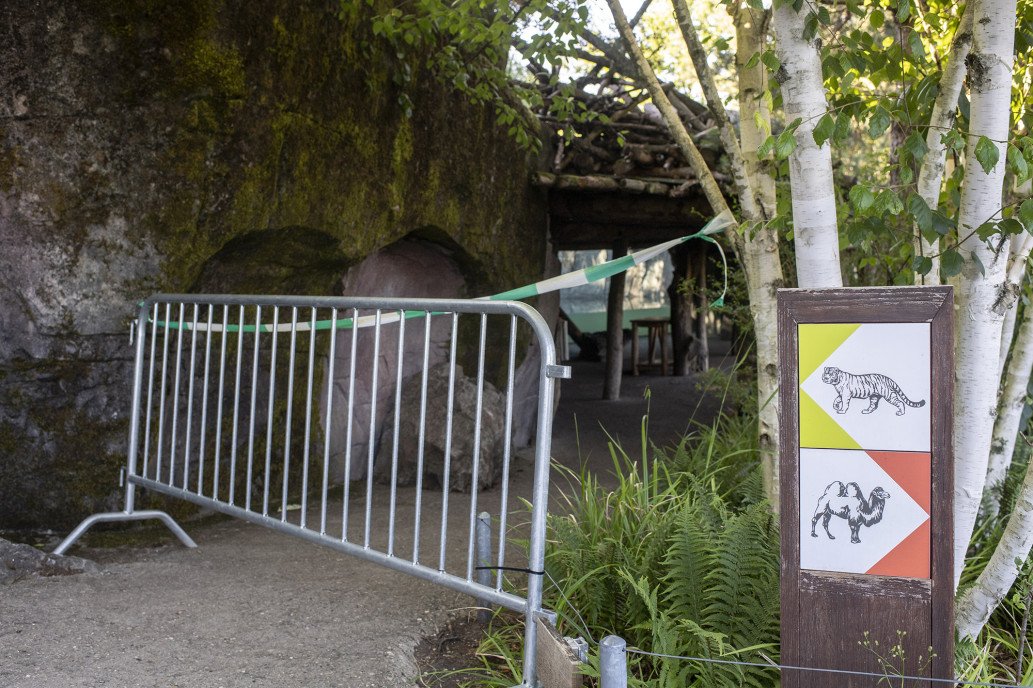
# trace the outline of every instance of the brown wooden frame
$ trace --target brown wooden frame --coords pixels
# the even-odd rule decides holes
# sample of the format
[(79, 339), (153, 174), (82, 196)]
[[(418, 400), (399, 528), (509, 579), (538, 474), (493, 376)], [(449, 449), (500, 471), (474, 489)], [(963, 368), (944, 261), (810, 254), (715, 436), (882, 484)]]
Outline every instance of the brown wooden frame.
[[(918, 655), (927, 657), (929, 645), (937, 655), (922, 675), (938, 678), (953, 678), (953, 457), (952, 434), (953, 398), (953, 289), (949, 287), (881, 287), (819, 290), (778, 290), (780, 384), (781, 590), (781, 661), (787, 665), (880, 672), (884, 670), (871, 652), (855, 642), (837, 645), (829, 631), (839, 634), (864, 629), (886, 649), (886, 642), (896, 642), (896, 630), (908, 630), (905, 673), (915, 675)], [(931, 579), (918, 579), (800, 570), (798, 323), (895, 323), (928, 322), (931, 326)], [(783, 670), (782, 688), (877, 687), (878, 679), (820, 672)], [(910, 681), (907, 688), (928, 687), (930, 682)]]

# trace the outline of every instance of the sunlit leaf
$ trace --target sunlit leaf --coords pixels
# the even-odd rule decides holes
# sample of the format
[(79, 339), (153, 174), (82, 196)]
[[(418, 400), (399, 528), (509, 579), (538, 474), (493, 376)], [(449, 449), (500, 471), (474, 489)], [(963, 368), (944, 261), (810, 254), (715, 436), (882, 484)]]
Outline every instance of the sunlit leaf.
[(990, 174), (999, 161), (1000, 156), (1000, 152), (996, 144), (985, 136), (980, 136), (975, 147), (975, 157), (986, 174)]

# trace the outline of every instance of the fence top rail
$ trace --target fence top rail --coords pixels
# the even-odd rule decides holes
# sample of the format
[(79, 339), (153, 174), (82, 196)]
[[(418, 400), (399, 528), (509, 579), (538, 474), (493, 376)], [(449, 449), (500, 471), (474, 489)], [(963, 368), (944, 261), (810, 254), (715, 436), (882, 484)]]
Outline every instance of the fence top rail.
[(140, 302), (139, 308), (144, 311), (155, 305), (169, 303), (204, 306), (208, 305), (319, 308), (400, 311), (422, 311), (433, 314), (442, 313), (505, 315), (515, 315), (526, 321), (533, 329), (542, 347), (543, 365), (555, 364), (555, 350), (550, 327), (541, 314), (528, 304), (519, 301), (475, 299), (417, 298), (350, 296), (245, 295), (233, 294), (191, 294), (157, 293)]

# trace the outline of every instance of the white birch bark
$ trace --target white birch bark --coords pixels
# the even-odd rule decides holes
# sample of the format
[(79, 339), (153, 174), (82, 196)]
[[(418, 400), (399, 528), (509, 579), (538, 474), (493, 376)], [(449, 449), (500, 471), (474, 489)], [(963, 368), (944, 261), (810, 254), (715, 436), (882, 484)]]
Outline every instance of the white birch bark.
[(975, 638), (998, 605), (1011, 588), (1033, 545), (1033, 461), (1028, 468), (1014, 508), (1009, 518), (1001, 539), (990, 560), (974, 585), (959, 598), (956, 605), (956, 627), (961, 638)]
[[(1005, 241), (997, 254), (974, 234), (974, 230), (986, 221), (1000, 216), (1005, 166), (1004, 144), (997, 143), (1000, 153), (998, 164), (987, 174), (976, 160), (975, 145), (981, 135), (998, 142), (1007, 141), (1009, 134), (1010, 100), (1012, 77), (1015, 0), (976, 0), (973, 9), (973, 41), (968, 63), (971, 93), (970, 129), (966, 154), (966, 175), (962, 190), (958, 226), (959, 236), (966, 237), (959, 250), (966, 259), (958, 292), (954, 441), (955, 455), (955, 587), (960, 577), (985, 485), (998, 389), (996, 372), (1004, 317), (1008, 304), (1005, 284), (1009, 244)], [(985, 275), (980, 273), (971, 258), (978, 259), (984, 267)]]
[(1033, 237), (1026, 233), (1012, 236), (1007, 277), (1007, 285), (1009, 290), (1014, 296), (1011, 306), (1006, 313), (1002, 329), (998, 375), (999, 380), (1003, 381), (1005, 367), (1014, 336), (1014, 331), (1017, 312), (1017, 297), (1021, 290), (1021, 285), (1025, 274), (1028, 258), (1033, 245)]
[(1027, 312), (1021, 325), (1007, 368), (992, 439), (987, 472), (984, 504), (987, 512), (995, 516), (1000, 505), (1000, 489), (1011, 463), (1018, 434), (1033, 362), (1033, 317)]
[[(971, 45), (972, 10), (970, 4), (962, 16), (955, 34), (939, 85), (939, 92), (934, 103), (926, 138), (927, 152), (922, 162), (917, 183), (917, 192), (931, 209), (937, 209), (946, 165), (946, 147), (942, 142), (942, 137), (954, 124), (960, 93), (963, 86), (966, 71), (965, 64)], [(915, 274), (915, 284), (940, 285), (939, 268), (939, 240), (926, 241), (917, 225), (914, 229), (915, 255), (930, 256), (932, 267), (927, 275)]]
[(828, 109), (823, 83), (821, 63), (815, 39), (805, 40), (803, 36), (807, 11), (796, 12), (789, 3), (781, 3), (773, 12), (773, 27), (776, 39), (776, 53), (781, 65), (775, 77), (781, 88), (786, 119), (790, 123), (800, 117), (801, 123), (796, 132), (797, 146), (789, 158), (795, 251), (799, 286), (803, 288), (842, 287), (836, 207), (830, 147), (827, 141), (821, 148), (814, 143), (813, 130)]
[[(779, 252), (777, 232), (762, 224), (746, 239), (743, 254), (756, 340), (759, 445), (766, 493), (777, 513), (779, 509), (778, 447), (779, 443), (776, 290), (784, 284)], [(775, 181), (770, 164), (763, 164), (756, 153), (770, 131), (770, 97), (768, 89), (766, 68), (761, 64), (745, 68), (752, 55), (764, 51), (769, 14), (743, 6), (735, 15), (737, 43), (736, 58), (739, 92), (741, 150), (752, 187), (766, 219), (774, 217), (776, 210)], [(755, 113), (765, 125), (764, 130), (756, 125)]]

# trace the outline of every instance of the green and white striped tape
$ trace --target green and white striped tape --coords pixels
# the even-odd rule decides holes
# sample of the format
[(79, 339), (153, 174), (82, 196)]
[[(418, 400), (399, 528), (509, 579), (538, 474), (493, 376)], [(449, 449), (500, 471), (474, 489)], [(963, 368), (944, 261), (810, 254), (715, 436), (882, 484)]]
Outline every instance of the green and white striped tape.
[[(723, 307), (728, 283), (728, 269), (726, 257), (720, 245), (712, 236), (735, 224), (734, 217), (727, 210), (712, 219), (698, 232), (653, 246), (603, 263), (496, 294), (474, 299), (488, 301), (519, 300), (606, 279), (656, 257), (674, 247), (695, 239), (707, 241), (717, 246), (723, 265), (723, 289), (721, 295), (711, 303), (712, 307)], [(376, 314), (356, 318), (341, 318), (336, 320), (337, 329), (347, 329), (374, 326), (378, 320)], [(292, 323), (264, 324), (260, 326), (262, 332), (310, 331), (312, 325), (311, 321)], [(401, 313), (393, 311), (380, 314), (380, 324), (386, 324), (396, 322), (401, 319)], [(212, 323), (211, 332), (238, 332), (242, 329), (240, 325), (222, 325)], [(336, 323), (332, 320), (316, 320), (315, 330), (330, 330)], [(189, 322), (168, 322), (168, 328), (191, 330), (195, 327)], [(426, 316), (426, 311), (407, 311), (403, 314), (406, 319)], [(196, 331), (208, 331), (207, 323), (197, 322)], [(243, 325), (243, 332), (255, 332), (255, 325)], [(158, 320), (155, 325), (164, 326), (165, 322)]]

